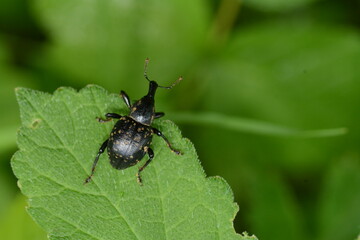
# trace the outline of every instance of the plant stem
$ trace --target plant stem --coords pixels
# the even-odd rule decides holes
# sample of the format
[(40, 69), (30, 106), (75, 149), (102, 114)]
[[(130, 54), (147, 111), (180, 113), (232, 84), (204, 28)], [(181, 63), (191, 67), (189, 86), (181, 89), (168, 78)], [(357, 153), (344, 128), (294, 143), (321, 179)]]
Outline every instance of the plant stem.
[(226, 42), (231, 31), (235, 23), (237, 17), (239, 13), (242, 1), (240, 0), (221, 0), (212, 28), (210, 32), (210, 45), (216, 48), (220, 47)]

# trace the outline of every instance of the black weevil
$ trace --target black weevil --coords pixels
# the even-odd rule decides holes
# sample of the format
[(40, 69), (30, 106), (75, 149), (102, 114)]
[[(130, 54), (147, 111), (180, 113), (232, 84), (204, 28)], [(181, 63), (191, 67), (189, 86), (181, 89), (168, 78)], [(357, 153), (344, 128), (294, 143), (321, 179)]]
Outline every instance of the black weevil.
[(107, 122), (112, 119), (119, 119), (113, 128), (108, 139), (101, 145), (93, 164), (90, 176), (85, 180), (84, 184), (90, 182), (95, 170), (95, 168), (100, 156), (105, 151), (106, 147), (111, 165), (118, 170), (127, 168), (136, 165), (144, 156), (147, 152), (149, 158), (142, 167), (140, 167), (136, 176), (140, 185), (142, 184), (142, 180), (140, 174), (144, 169), (152, 160), (154, 157), (154, 152), (150, 147), (152, 139), (152, 135), (155, 134), (163, 138), (170, 149), (180, 156), (181, 152), (173, 148), (167, 138), (157, 129), (151, 126), (153, 120), (164, 116), (164, 112), (155, 112), (155, 108), (154, 101), (155, 93), (158, 87), (168, 89), (170, 89), (175, 86), (178, 82), (182, 80), (182, 76), (169, 87), (160, 86), (154, 81), (149, 79), (147, 75), (147, 67), (149, 59), (145, 60), (144, 76), (149, 82), (149, 90), (147, 94), (132, 105), (127, 94), (123, 91), (121, 91), (121, 96), (130, 110), (130, 114), (128, 116), (124, 116), (114, 113), (106, 113), (105, 115), (106, 119), (97, 118), (99, 122)]

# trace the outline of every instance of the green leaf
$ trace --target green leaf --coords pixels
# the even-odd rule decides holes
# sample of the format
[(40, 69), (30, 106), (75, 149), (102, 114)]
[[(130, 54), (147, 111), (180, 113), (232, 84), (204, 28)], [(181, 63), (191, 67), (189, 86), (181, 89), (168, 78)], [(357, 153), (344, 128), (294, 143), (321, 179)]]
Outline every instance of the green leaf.
[(299, 240), (306, 239), (303, 229), (304, 225), (302, 213), (290, 189), (284, 181), (274, 173), (268, 173), (268, 171), (263, 172), (258, 170), (258, 173), (253, 173), (252, 179), (249, 182), (250, 201), (255, 206), (250, 211), (251, 216), (249, 217), (255, 230), (261, 234), (260, 239), (265, 238), (270, 240), (285, 239)]
[[(198, 59), (201, 52), (204, 40), (207, 36), (208, 9), (204, 0), (176, 0), (172, 1), (150, 0), (145, 2), (98, 0), (91, 1), (77, 0), (35, 0), (32, 5), (40, 22), (53, 40), (51, 45), (45, 51), (45, 56), (40, 57), (41, 64), (45, 64), (47, 69), (51, 69), (62, 74), (66, 74), (83, 83), (99, 83), (110, 90), (115, 86), (121, 86), (130, 89), (135, 84), (127, 79), (140, 79), (142, 75), (143, 61), (147, 56), (159, 63), (151, 67), (152, 76), (162, 76), (166, 79), (172, 79), (180, 72), (185, 72), (179, 69), (189, 69)], [(164, 68), (166, 72), (164, 77)]]
[(244, 0), (244, 4), (252, 7), (262, 11), (273, 11), (277, 12), (282, 11), (287, 11), (301, 7), (303, 7), (317, 1), (318, 0), (294, 0), (290, 1), (286, 0), (269, 0), (265, 1), (257, 0)]
[(248, 119), (237, 117), (231, 116), (227, 116), (223, 114), (210, 112), (201, 112), (197, 113), (185, 112), (180, 113), (174, 113), (169, 115), (177, 122), (193, 124), (197, 124), (201, 126), (206, 125), (210, 125), (234, 131), (243, 132), (247, 132), (257, 134), (275, 136), (293, 137), (310, 138), (316, 138), (336, 136), (346, 134), (347, 128), (320, 129), (316, 130), (301, 130), (284, 127), (273, 124), (252, 119)]
[[(3, 218), (4, 215), (8, 209), (16, 194), (16, 189), (13, 183), (10, 178), (6, 168), (3, 167), (4, 164), (1, 164), (0, 171), (0, 218)], [(3, 161), (5, 157), (1, 157)], [(0, 236), (2, 236), (1, 233)]]
[[(254, 140), (253, 142), (246, 138), (240, 144), (247, 153), (238, 157), (244, 159), (251, 158), (257, 158), (265, 164), (270, 161), (275, 165), (279, 164), (294, 172), (301, 174), (303, 170), (312, 168), (321, 170), (323, 166), (328, 164), (328, 159), (342, 151), (358, 151), (357, 137), (354, 141), (349, 138), (359, 135), (358, 123), (353, 119), (360, 119), (360, 108), (353, 103), (360, 101), (359, 88), (360, 71), (357, 69), (360, 64), (360, 55), (359, 34), (355, 31), (328, 25), (308, 24), (296, 22), (286, 23), (282, 21), (268, 21), (264, 24), (245, 28), (238, 32), (223, 52), (221, 57), (207, 64), (206, 68), (199, 74), (208, 88), (202, 103), (203, 110), (248, 118), (259, 119), (282, 126), (288, 126), (295, 129), (315, 129), (339, 127), (346, 127), (350, 133), (345, 136), (329, 139), (291, 139), (279, 139), (263, 142), (264, 138)], [(263, 151), (248, 151), (255, 146)], [(208, 154), (213, 155), (210, 148)], [(212, 140), (206, 134), (205, 138)], [(207, 141), (203, 144), (208, 147)], [(258, 158), (259, 153), (264, 155)]]
[[(0, 86), (1, 84), (0, 91), (1, 100), (0, 103), (0, 108), (2, 111), (2, 116), (0, 119), (0, 154), (11, 151), (16, 148), (16, 130), (19, 126), (20, 122), (18, 119), (18, 112), (19, 112), (15, 96), (13, 89), (19, 85), (29, 87), (33, 87), (37, 85), (32, 82), (32, 77), (28, 73), (15, 68), (9, 64), (11, 59), (9, 50), (5, 47), (6, 45), (0, 34)], [(0, 161), (4, 160), (8, 161), (8, 159), (1, 158)]]
[(9, 126), (5, 125), (4, 127), (0, 128), (0, 153), (7, 151), (13, 147), (15, 148), (15, 143), (17, 126)]
[(47, 239), (45, 232), (41, 228), (35, 224), (27, 213), (25, 207), (26, 203), (24, 195), (19, 194), (14, 200), (11, 205), (4, 217), (0, 221), (0, 235), (2, 239), (11, 240), (43, 240)]
[(358, 155), (350, 155), (333, 162), (327, 170), (327, 172), (323, 181), (325, 186), (324, 187), (321, 195), (318, 209), (319, 231), (319, 235), (318, 239), (323, 240), (351, 239), (355, 239), (359, 232), (360, 214), (360, 174), (360, 161)]
[[(234, 114), (237, 113), (242, 116), (248, 114), (267, 121), (274, 122), (284, 125), (291, 125), (301, 128), (307, 127), (314, 128), (337, 126), (352, 126), (356, 130), (353, 120), (356, 116), (352, 110), (353, 102), (359, 99), (358, 82), (360, 71), (357, 70), (360, 63), (360, 57), (359, 34), (352, 30), (314, 24), (307, 25), (296, 23), (286, 23), (279, 21), (271, 21), (254, 27), (245, 29), (235, 34), (233, 39), (222, 53), (222, 57), (209, 64), (201, 74), (204, 79), (211, 82), (207, 95), (205, 108), (214, 111), (220, 111)], [(292, 32), (288, 31), (291, 26)]]
[(253, 237), (243, 236), (235, 233), (232, 222), (238, 209), (238, 205), (233, 202), (232, 190), (221, 177), (206, 178), (193, 146), (189, 140), (182, 138), (177, 127), (171, 121), (158, 121), (156, 125), (168, 138), (176, 148), (184, 153), (181, 157), (171, 152), (162, 139), (154, 137), (153, 146), (155, 157), (153, 161), (143, 172), (144, 187), (138, 186), (135, 175), (138, 168), (134, 167), (119, 171), (111, 167), (105, 153), (101, 156), (92, 182), (86, 185), (82, 183), (90, 172), (92, 163), (100, 145), (107, 137), (114, 123), (99, 124), (95, 118), (107, 112), (127, 113), (125, 105), (117, 95), (109, 94), (103, 89), (97, 86), (89, 86), (78, 92), (70, 88), (60, 88), (53, 95), (22, 88), (17, 89), (17, 96), (20, 107), (22, 126), (18, 134), (18, 145), (20, 149), (13, 157), (12, 166), (22, 191), (29, 199), (29, 214), (49, 233), (50, 239), (223, 239), (257, 239)]

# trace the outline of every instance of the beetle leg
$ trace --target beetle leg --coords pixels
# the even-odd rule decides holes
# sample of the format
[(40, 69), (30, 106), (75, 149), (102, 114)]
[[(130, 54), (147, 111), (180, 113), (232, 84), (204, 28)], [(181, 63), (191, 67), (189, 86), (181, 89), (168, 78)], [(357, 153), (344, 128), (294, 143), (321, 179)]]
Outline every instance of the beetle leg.
[(166, 113), (160, 112), (155, 112), (154, 118), (156, 119), (159, 118), (163, 117), (165, 114)]
[(137, 176), (137, 180), (140, 185), (142, 185), (142, 180), (140, 174), (144, 169), (152, 160), (154, 156), (154, 153), (152, 149), (148, 147), (146, 147), (145, 146), (144, 151), (146, 151), (149, 157), (149, 158), (142, 167), (140, 167), (136, 176)]
[(98, 118), (97, 117), (98, 122), (101, 122), (102, 123), (111, 121), (111, 119), (120, 119), (121, 117), (121, 115), (114, 113), (106, 113), (105, 115), (106, 119)]
[(105, 149), (107, 146), (108, 141), (110, 139), (105, 140), (107, 141), (104, 141), (99, 150), (93, 164), (92, 168), (91, 173), (88, 178), (85, 179), (84, 184), (86, 184), (91, 181), (91, 179), (93, 175), (98, 161), (100, 156), (105, 150)]
[(168, 140), (162, 133), (162, 132), (155, 128), (152, 128), (153, 133), (157, 135), (158, 136), (162, 137), (165, 141), (167, 145), (171, 150), (173, 152), (179, 155), (183, 155), (182, 154), (179, 150), (175, 150), (172, 146)]
[(130, 99), (127, 94), (123, 91), (121, 91), (120, 94), (123, 99), (125, 103), (128, 107), (130, 110), (131, 108), (131, 106)]

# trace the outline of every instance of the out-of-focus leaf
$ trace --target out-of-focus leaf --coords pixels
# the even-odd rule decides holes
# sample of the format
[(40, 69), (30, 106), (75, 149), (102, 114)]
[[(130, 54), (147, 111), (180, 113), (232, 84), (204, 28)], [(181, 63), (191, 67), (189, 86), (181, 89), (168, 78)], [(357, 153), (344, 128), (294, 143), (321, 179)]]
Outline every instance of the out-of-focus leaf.
[[(1, 82), (0, 93), (1, 99), (0, 103), (1, 115), (0, 122), (1, 128), (5, 128), (9, 130), (9, 126), (13, 126), (20, 125), (20, 122), (18, 116), (19, 111), (16, 102), (14, 89), (19, 86), (31, 86), (35, 85), (31, 83), (29, 78), (24, 74), (20, 72), (17, 72), (9, 67), (9, 66), (5, 64), (0, 62), (0, 70)], [(11, 141), (12, 138), (8, 139)]]
[(308, 26), (303, 24), (270, 22), (266, 24), (243, 30), (237, 34), (223, 53), (222, 58), (210, 63), (203, 73), (203, 78), (212, 83), (207, 85), (211, 90), (206, 99), (206, 108), (215, 109), (220, 109), (227, 112), (263, 116), (276, 122), (285, 123), (291, 123), (298, 126), (309, 126), (322, 127), (342, 123), (350, 118), (354, 104), (352, 104), (358, 95), (360, 71), (358, 69), (360, 62), (360, 37), (358, 33), (341, 29), (330, 29), (326, 26)]
[(18, 105), (17, 105), (14, 91), (16, 87), (22, 86), (27, 87), (33, 87), (36, 85), (31, 81), (32, 79), (29, 74), (13, 67), (9, 63), (9, 54), (8, 50), (3, 43), (0, 35), (0, 97), (1, 95), (0, 106), (1, 115), (0, 122), (0, 154), (12, 148), (16, 147), (15, 137), (17, 128), (20, 126)]
[(206, 2), (202, 0), (180, 0), (170, 1), (152, 0), (144, 2), (132, 1), (122, 1), (100, 0), (89, 1), (79, 0), (35, 0), (34, 5), (35, 12), (41, 17), (39, 19), (51, 36), (53, 44), (47, 48), (46, 55), (41, 57), (43, 64), (64, 74), (68, 74), (74, 81), (78, 80), (84, 83), (99, 83), (109, 89), (121, 86), (126, 89), (134, 89), (136, 80), (143, 81), (143, 61), (147, 56), (157, 62), (151, 66), (151, 75), (169, 82), (177, 77), (185, 69), (189, 69), (197, 60), (201, 51), (207, 28), (208, 15)]
[(324, 187), (319, 204), (319, 216), (319, 240), (355, 239), (359, 232), (360, 214), (360, 164), (359, 157), (347, 157), (332, 164), (323, 180), (325, 186)]
[(205, 126), (209, 125), (234, 131), (242, 132), (246, 132), (263, 135), (278, 136), (288, 137), (311, 138), (317, 138), (337, 136), (345, 134), (348, 130), (345, 128), (321, 129), (315, 130), (301, 130), (289, 128), (284, 126), (280, 126), (258, 120), (241, 118), (232, 116), (227, 116), (223, 114), (208, 112), (181, 112), (177, 113), (172, 113), (168, 114), (175, 122)]
[[(321, 171), (335, 155), (347, 151), (358, 151), (359, 133), (358, 122), (354, 119), (360, 119), (360, 109), (356, 103), (360, 102), (360, 48), (359, 33), (348, 29), (335, 28), (331, 26), (308, 25), (301, 23), (272, 22), (241, 29), (234, 37), (221, 56), (206, 64), (202, 72), (198, 73), (208, 90), (203, 96), (203, 107), (206, 111), (219, 112), (244, 118), (258, 119), (293, 128), (308, 129), (327, 128), (343, 126), (349, 129), (349, 134), (335, 138), (327, 139), (278, 139), (229, 133), (211, 128), (194, 128), (191, 137), (198, 146), (199, 155), (205, 157), (209, 173), (219, 172), (231, 182), (237, 196), (242, 197), (238, 192), (244, 191), (241, 187), (246, 187), (251, 177), (237, 177), (238, 172), (247, 165), (255, 169), (273, 169), (277, 171), (288, 171), (292, 178), (301, 181), (307, 173), (310, 177), (309, 181), (318, 181), (318, 175), (313, 173)], [(254, 208), (259, 207), (251, 218), (252, 222), (257, 226), (255, 231), (260, 236), (268, 236), (271, 229), (261, 224), (270, 222), (272, 227), (279, 223), (286, 222), (283, 228), (302, 234), (302, 220), (297, 219), (300, 207), (286, 192), (285, 184), (279, 179), (266, 188), (275, 189), (266, 196), (261, 194), (263, 201), (254, 202)], [(273, 209), (272, 202), (277, 210), (280, 206), (276, 201), (284, 203), (283, 215), (271, 214), (272, 218), (262, 219)], [(257, 172), (258, 182), (264, 185), (270, 184), (267, 176)], [(318, 192), (320, 186), (316, 184), (307, 185), (309, 192)], [(304, 208), (305, 223), (315, 218)], [(303, 201), (315, 202), (314, 196), (304, 196)], [(274, 228), (280, 239), (280, 229)], [(340, 214), (342, 208), (338, 208)]]
[[(273, 11), (277, 12), (284, 11), (288, 11), (296, 8), (303, 7), (316, 1), (318, 0), (268, 0), (264, 1), (260, 0), (243, 0), (244, 4), (255, 8), (261, 11)], [(236, 0), (239, 1), (243, 1), (241, 0)]]
[[(360, 132), (355, 119), (360, 119), (360, 109), (353, 103), (360, 102), (360, 72), (358, 67), (360, 63), (360, 38), (358, 33), (348, 30), (330, 28), (326, 26), (308, 25), (293, 23), (270, 22), (270, 23), (242, 30), (234, 38), (228, 47), (216, 61), (209, 62), (200, 74), (205, 81), (209, 90), (205, 95), (203, 107), (208, 111), (214, 111), (239, 116), (245, 118), (259, 119), (294, 128), (303, 129), (313, 129), (330, 128), (339, 126), (348, 128), (351, 136), (359, 136)], [(342, 148), (356, 148), (356, 141), (343, 141), (347, 137), (324, 141), (271, 141), (268, 146), (258, 146), (265, 150), (269, 149), (268, 155), (273, 156), (276, 162), (287, 166), (295, 171), (316, 166), (320, 167), (323, 162)], [(248, 148), (246, 141), (242, 147)], [(329, 149), (325, 153), (319, 149)]]
[(16, 134), (18, 127), (19, 126), (5, 126), (1, 128), (0, 129), (0, 154), (1, 154), (11, 148), (15, 148), (16, 144)]
[(51, 239), (164, 239), (243, 239), (256, 240), (255, 237), (242, 236), (235, 233), (232, 222), (238, 207), (233, 202), (232, 191), (223, 179), (219, 177), (206, 178), (199, 162), (194, 148), (190, 141), (181, 137), (179, 129), (169, 121), (158, 121), (158, 126), (171, 141), (174, 147), (182, 151), (183, 155), (179, 156), (170, 151), (162, 139), (154, 138), (153, 146), (155, 158), (142, 174), (145, 186), (140, 187), (135, 178), (138, 168), (134, 167), (121, 171), (116, 170), (110, 166), (106, 154), (102, 155), (92, 182), (83, 185), (99, 147), (111, 130), (113, 123), (101, 124), (96, 120), (96, 116), (100, 116), (107, 112), (127, 112), (125, 105), (117, 95), (109, 94), (102, 88), (95, 86), (88, 86), (77, 93), (73, 88), (60, 88), (52, 95), (28, 89), (21, 88), (16, 91), (20, 107), (22, 124), (18, 137), (19, 150), (13, 157), (12, 164), (14, 172), (19, 179), (19, 185), (23, 193), (29, 197), (29, 213), (49, 234)]
[(262, 172), (264, 173), (260, 173), (258, 177), (252, 177), (251, 184), (248, 185), (250, 196), (250, 203), (252, 207), (248, 214), (251, 220), (254, 231), (259, 232), (258, 237), (261, 239), (275, 240), (282, 239), (301, 240), (305, 239), (303, 225), (303, 217), (289, 189), (284, 184), (282, 180), (275, 174)]
[(14, 31), (14, 29), (22, 30), (24, 31), (29, 30), (25, 28), (31, 27), (32, 22), (30, 21), (30, 17), (27, 10), (26, 0), (1, 0), (0, 3), (0, 25), (8, 31)]
[[(16, 190), (15, 186), (12, 186), (12, 182), (10, 181), (9, 180), (5, 173), (4, 169), (0, 168), (0, 220), (4, 218), (4, 215), (8, 209), (11, 202), (14, 198), (15, 192), (16, 194)], [(2, 236), (1, 234), (0, 232), (0, 236)]]
[(25, 205), (26, 205), (24, 196), (19, 194), (17, 198), (13, 202), (10, 208), (8, 208), (7, 214), (0, 219), (0, 235), (2, 239), (11, 240), (43, 240), (47, 239), (46, 234), (29, 216), (25, 209)]
[[(0, 36), (0, 63), (2, 64), (7, 60), (8, 56), (9, 53), (7, 48), (5, 46), (3, 42), (3, 40)], [(1, 78), (0, 80), (1, 82)]]

